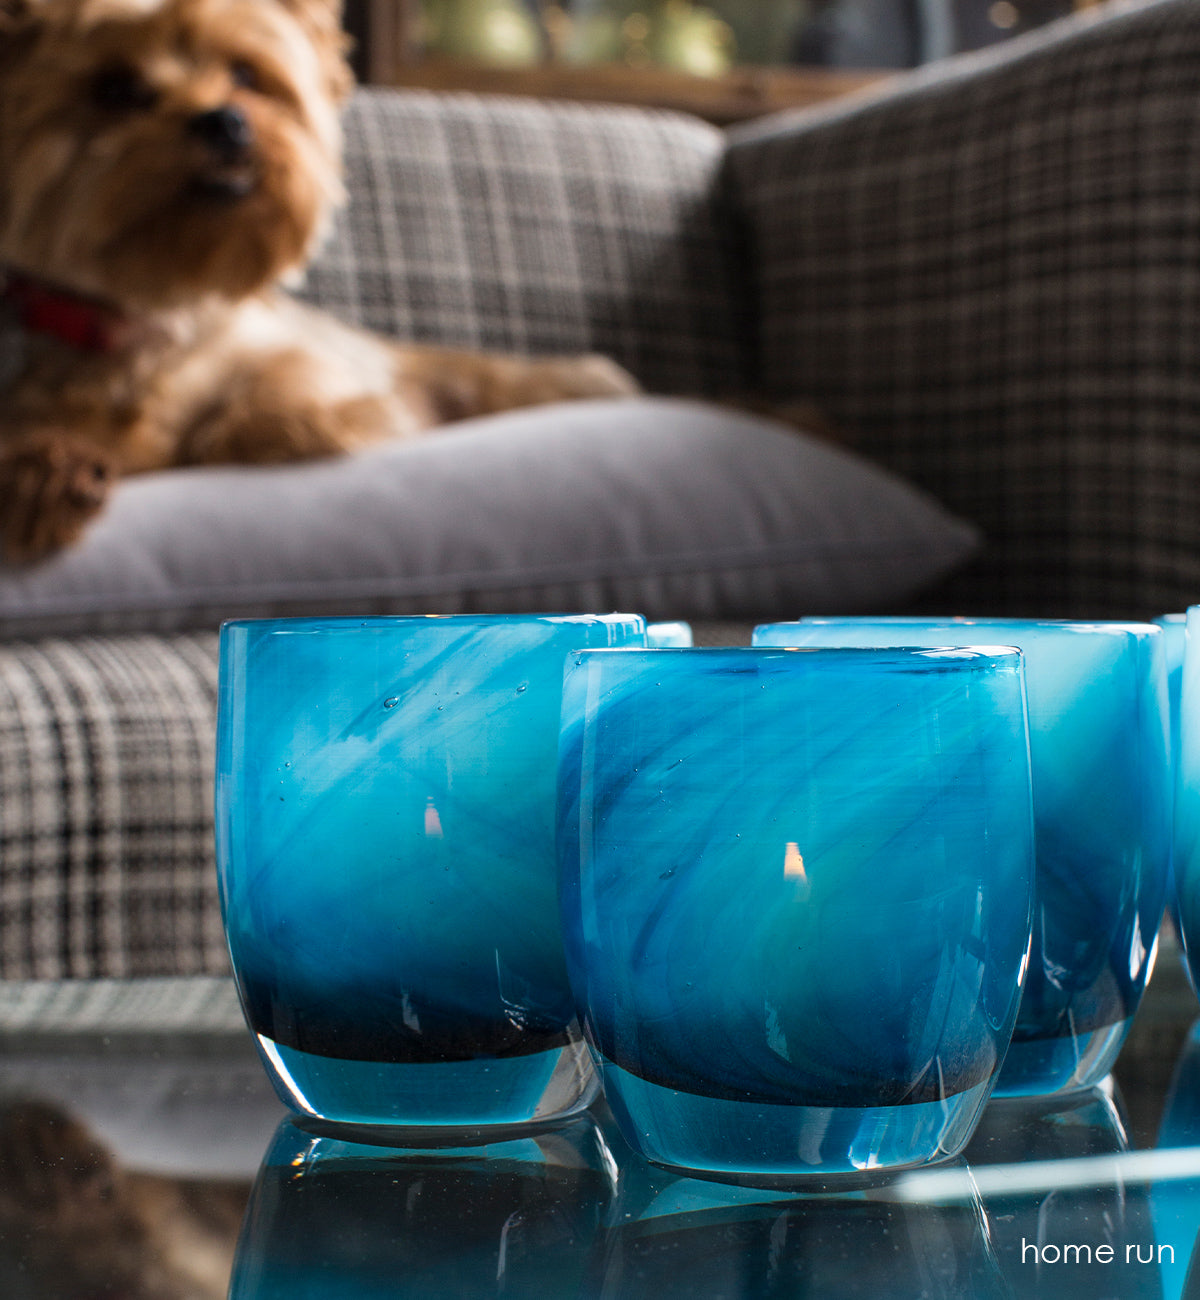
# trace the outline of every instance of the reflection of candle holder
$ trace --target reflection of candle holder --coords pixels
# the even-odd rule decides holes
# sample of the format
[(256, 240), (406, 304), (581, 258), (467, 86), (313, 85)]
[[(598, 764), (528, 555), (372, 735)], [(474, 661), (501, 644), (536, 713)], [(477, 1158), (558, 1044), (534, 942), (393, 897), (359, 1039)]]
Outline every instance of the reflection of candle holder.
[(397, 1296), (478, 1298), (502, 1296), (537, 1298), (575, 1295), (615, 1192), (615, 1166), (594, 1120), (582, 1117), (529, 1137), (473, 1148), (394, 1149), (364, 1146), (309, 1134), (290, 1123), (281, 1124), (261, 1166), (242, 1231), (229, 1294), (230, 1300), (291, 1300), (311, 1296), (326, 1300), (392, 1300)]
[[(1182, 1295), (1191, 1300), (1200, 1300), (1200, 1266), (1190, 1267), (1191, 1261), (1200, 1259), (1200, 1172), (1199, 1168), (1196, 1176), (1164, 1179), (1153, 1185), (1152, 1196), (1156, 1229), (1159, 1240), (1175, 1244), (1175, 1259), (1163, 1265), (1164, 1293), (1169, 1296)], [(1184, 1042), (1166, 1098), (1157, 1143), (1159, 1150), (1200, 1149), (1200, 1020), (1191, 1027)]]
[(1192, 1025), (1186, 1038), (1169, 1087), (1158, 1137), (1158, 1147), (1167, 1148), (1200, 1146), (1200, 1020)]
[(1158, 1243), (1148, 1190), (1142, 1182), (1125, 1182), (1106, 1165), (1089, 1168), (1089, 1159), (1128, 1151), (1128, 1139), (1118, 1103), (1107, 1084), (1050, 1097), (996, 1099), (990, 1103), (966, 1152), (992, 1228), (992, 1240), (1005, 1278), (1022, 1300), (1087, 1300), (1119, 1296), (1123, 1300), (1160, 1300), (1162, 1295)]
[[(732, 1186), (678, 1176), (649, 1166), (615, 1140), (614, 1149), (621, 1167), (621, 1188), (584, 1294), (603, 1300), (692, 1300), (713, 1295), (735, 1298), (801, 1296), (857, 1300), (1011, 1300), (990, 1245), (987, 1222), (979, 1198), (968, 1195), (945, 1206), (900, 1200), (886, 1179), (874, 1188), (838, 1195), (806, 1195)], [(961, 1158), (938, 1168), (960, 1174), (969, 1189), (969, 1173)]]
[(1015, 1098), (995, 1098), (985, 1110), (977, 1130), (964, 1155), (974, 1166), (987, 1166), (1115, 1154), (1129, 1149), (1124, 1119), (1112, 1084), (1108, 1083), (1049, 1097)]

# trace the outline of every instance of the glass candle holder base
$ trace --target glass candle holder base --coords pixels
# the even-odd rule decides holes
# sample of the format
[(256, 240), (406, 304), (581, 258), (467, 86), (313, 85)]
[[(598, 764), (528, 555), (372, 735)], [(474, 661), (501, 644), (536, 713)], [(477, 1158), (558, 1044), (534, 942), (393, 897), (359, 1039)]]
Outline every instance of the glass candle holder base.
[(990, 1081), (934, 1102), (875, 1107), (777, 1105), (700, 1096), (651, 1083), (605, 1060), (602, 1067), (607, 1099), (627, 1141), (649, 1161), (676, 1171), (741, 1181), (789, 1179), (822, 1181), (830, 1175), (867, 1175), (937, 1163), (956, 1155), (967, 1143), (991, 1092)]
[(1116, 1061), (1132, 1021), (1125, 1019), (1087, 1033), (1050, 1038), (1011, 1042), (993, 1094), (998, 1097), (1043, 1096), (1058, 1092), (1094, 1086), (1109, 1073)]
[(288, 1108), (329, 1123), (353, 1127), (471, 1128), (512, 1125), (553, 1118), (564, 1118), (584, 1110), (595, 1096), (599, 1085), (583, 1043), (576, 1041), (544, 1051), (508, 1057), (449, 1062), (399, 1064), (350, 1060), (312, 1054), (279, 1044), (259, 1033), (256, 1041), (280, 1098)]

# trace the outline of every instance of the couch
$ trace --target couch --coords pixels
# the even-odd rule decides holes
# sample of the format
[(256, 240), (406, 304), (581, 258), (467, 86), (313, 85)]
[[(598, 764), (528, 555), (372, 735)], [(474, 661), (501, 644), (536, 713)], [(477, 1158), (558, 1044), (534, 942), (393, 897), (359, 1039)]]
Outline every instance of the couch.
[[(347, 110), (347, 172), (351, 198), (301, 293), (349, 319), (409, 339), (532, 352), (595, 350), (614, 356), (642, 381), (645, 397), (508, 414), (340, 461), (291, 467), (182, 470), (129, 480), (81, 547), (38, 567), (0, 570), (0, 979), (219, 974), (227, 970), (212, 860), (211, 798), (217, 626), (222, 617), (278, 614), (620, 608), (695, 622), (699, 641), (736, 639), (758, 618), (904, 609), (1129, 618), (1184, 608), (1200, 587), (1200, 130), (1200, 4), (1155, 0), (1081, 14), (990, 51), (933, 65), (831, 106), (775, 117), (727, 132), (666, 112), (363, 89)], [(809, 402), (833, 432), (794, 420)]]

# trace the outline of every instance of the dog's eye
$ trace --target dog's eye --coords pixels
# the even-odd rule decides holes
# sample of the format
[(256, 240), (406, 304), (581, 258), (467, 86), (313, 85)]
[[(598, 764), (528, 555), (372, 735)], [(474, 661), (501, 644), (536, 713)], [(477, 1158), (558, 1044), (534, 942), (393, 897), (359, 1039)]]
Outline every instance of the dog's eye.
[(230, 71), (233, 82), (238, 87), (251, 90), (258, 90), (260, 83), (260, 79), (257, 69), (247, 61), (237, 60), (232, 63)]
[(157, 93), (132, 67), (114, 66), (102, 70), (92, 79), (91, 92), (93, 101), (98, 107), (111, 112), (123, 112), (150, 109), (157, 100)]

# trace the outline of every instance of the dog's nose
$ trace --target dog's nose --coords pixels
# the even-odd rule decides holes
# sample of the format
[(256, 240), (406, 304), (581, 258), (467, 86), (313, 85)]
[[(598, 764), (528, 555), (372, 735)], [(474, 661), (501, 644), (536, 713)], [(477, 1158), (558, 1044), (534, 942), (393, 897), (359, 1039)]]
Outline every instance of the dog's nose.
[(227, 105), (195, 115), (189, 122), (189, 131), (211, 149), (224, 158), (236, 159), (245, 153), (253, 141), (253, 130), (245, 114), (236, 107)]

